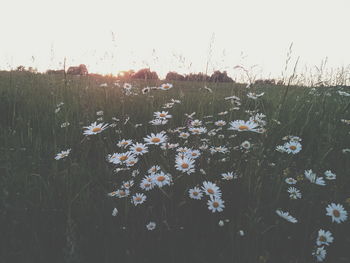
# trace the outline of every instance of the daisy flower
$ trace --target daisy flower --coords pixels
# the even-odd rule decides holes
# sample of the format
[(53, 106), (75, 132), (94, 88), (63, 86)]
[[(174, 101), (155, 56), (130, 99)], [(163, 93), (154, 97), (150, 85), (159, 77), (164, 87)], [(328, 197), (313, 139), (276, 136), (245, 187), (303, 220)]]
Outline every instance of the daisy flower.
[(147, 230), (152, 231), (156, 228), (156, 223), (154, 222), (149, 222), (146, 226)]
[(166, 185), (170, 185), (171, 181), (171, 177), (167, 174), (163, 173), (165, 172), (159, 172), (161, 173), (154, 174), (153, 177), (153, 183), (159, 187), (162, 187)]
[(293, 141), (289, 141), (291, 142), (288, 142), (284, 145), (285, 151), (286, 152), (289, 154), (295, 154), (300, 152), (302, 148), (302, 146), (299, 142)]
[(125, 163), (129, 160), (133, 158), (134, 158), (134, 156), (132, 152), (128, 151), (129, 152), (121, 153), (114, 153), (113, 155), (109, 156), (108, 161), (115, 164), (121, 164)]
[(305, 177), (312, 183), (323, 186), (327, 185), (326, 184), (323, 178), (321, 177), (317, 177), (315, 173), (310, 169), (311, 170), (306, 170), (304, 173)]
[(199, 189), (201, 188), (195, 187), (191, 189), (189, 189), (189, 197), (196, 200), (201, 200), (203, 196), (203, 194), (201, 190)]
[(199, 150), (191, 150), (193, 149), (190, 150), (186, 152), (186, 156), (191, 159), (198, 159), (196, 158), (200, 157), (201, 154)]
[(134, 181), (132, 180), (127, 181), (122, 183), (122, 188), (126, 189), (130, 189), (134, 184)]
[(148, 152), (148, 147), (144, 144), (140, 143), (137, 143), (133, 144), (130, 148), (130, 150), (133, 154), (138, 155), (142, 155)]
[(154, 115), (156, 118), (161, 119), (168, 119), (172, 118), (172, 115), (170, 115), (169, 116), (168, 111), (163, 111), (161, 112), (155, 112)]
[(144, 137), (144, 141), (148, 144), (152, 144), (157, 145), (164, 143), (165, 141), (166, 143), (167, 137), (164, 132), (161, 132), (156, 134), (152, 133), (145, 138)]
[(336, 174), (335, 174), (329, 170), (328, 170), (324, 172), (325, 178), (328, 180), (335, 180), (336, 178)]
[(332, 233), (329, 231), (327, 231), (320, 229), (318, 233), (317, 241), (316, 242), (317, 246), (327, 245), (327, 246), (331, 243), (333, 243), (334, 238), (332, 237)]
[(168, 123), (168, 120), (166, 119), (154, 119), (150, 121), (149, 122), (149, 123), (155, 126), (157, 126), (164, 125)]
[(117, 190), (115, 194), (115, 196), (117, 196), (119, 198), (123, 198), (129, 196), (130, 192), (129, 189), (119, 189), (121, 190)]
[(175, 162), (176, 162), (175, 166), (176, 170), (178, 170), (184, 173), (190, 174), (194, 172), (195, 171), (194, 166), (194, 160), (186, 157), (183, 157), (177, 156)]
[(255, 100), (264, 95), (264, 92), (263, 92), (259, 94), (257, 94), (253, 92), (249, 92), (247, 95), (247, 97)]
[(297, 223), (299, 221), (288, 213), (290, 212), (284, 212), (281, 210), (276, 210), (277, 215), (278, 215), (282, 218), (288, 221), (289, 222), (293, 223)]
[(259, 132), (259, 128), (258, 124), (255, 123), (251, 121), (236, 120), (236, 121), (229, 122), (230, 126), (228, 129), (228, 130), (232, 130), (239, 131), (239, 132), (246, 131)]
[(220, 189), (216, 184), (209, 181), (204, 181), (203, 184), (202, 189), (205, 194), (209, 196), (213, 196), (219, 198), (221, 198), (222, 194)]
[(85, 135), (94, 135), (100, 133), (108, 127), (108, 124), (100, 123), (98, 125), (96, 121), (88, 126), (82, 127), (86, 129), (85, 130), (83, 133)]
[(187, 132), (180, 132), (179, 137), (183, 139), (186, 139), (191, 135)]
[(193, 120), (191, 120), (191, 126), (198, 127), (202, 125), (202, 121), (201, 121), (197, 119)]
[(214, 146), (210, 148), (210, 150), (211, 154), (218, 153), (222, 153), (224, 154), (229, 152), (227, 147), (223, 146), (218, 146), (214, 147)]
[(338, 223), (338, 224), (347, 220), (347, 212), (341, 204), (330, 203), (326, 208), (326, 212), (327, 211), (326, 215), (331, 216), (332, 220), (332, 222), (334, 222)]
[(139, 204), (141, 204), (145, 202), (146, 200), (146, 196), (142, 193), (137, 193), (133, 196), (132, 197), (131, 203), (132, 202), (136, 207)]
[(149, 174), (153, 174), (158, 172), (159, 170), (160, 172), (160, 168), (161, 169), (159, 165), (155, 165), (151, 167), (148, 171)]
[(217, 212), (222, 212), (225, 207), (224, 202), (223, 200), (217, 197), (210, 196), (210, 200), (208, 200), (207, 205), (208, 205), (208, 209), (212, 211), (212, 213)]
[(222, 120), (219, 120), (215, 122), (214, 125), (220, 127), (222, 127), (226, 125), (226, 121)]
[(135, 164), (140, 160), (133, 155), (131, 157), (132, 158), (130, 158), (125, 162), (126, 164), (126, 166), (130, 167), (135, 165)]
[(164, 90), (168, 90), (172, 88), (173, 86), (173, 85), (169, 83), (164, 83), (166, 84), (162, 84), (159, 88), (159, 89)]
[(293, 185), (297, 183), (297, 182), (298, 181), (293, 178), (286, 178), (285, 181), (287, 184)]
[(69, 153), (70, 155), (71, 149), (66, 149), (68, 150), (62, 151), (59, 153), (58, 152), (54, 159), (57, 160), (58, 160), (68, 157)]
[(229, 172), (225, 173), (222, 173), (221, 175), (223, 180), (231, 180), (236, 179), (239, 177), (233, 172)]
[(288, 196), (292, 199), (299, 199), (303, 196), (302, 195), (298, 189), (294, 187), (289, 187), (287, 191), (290, 195)]
[(120, 141), (117, 143), (117, 146), (122, 148), (126, 148), (130, 145), (132, 144), (132, 140), (126, 140), (124, 139)]
[(327, 252), (326, 251), (324, 248), (325, 247), (319, 247), (311, 254), (316, 257), (317, 262), (321, 262), (325, 260)]
[(249, 141), (246, 141), (242, 142), (243, 143), (239, 146), (242, 148), (246, 150), (249, 150), (251, 147), (251, 143)]
[(207, 129), (204, 127), (191, 127), (193, 128), (189, 128), (189, 131), (194, 135), (198, 135), (203, 134), (207, 132)]

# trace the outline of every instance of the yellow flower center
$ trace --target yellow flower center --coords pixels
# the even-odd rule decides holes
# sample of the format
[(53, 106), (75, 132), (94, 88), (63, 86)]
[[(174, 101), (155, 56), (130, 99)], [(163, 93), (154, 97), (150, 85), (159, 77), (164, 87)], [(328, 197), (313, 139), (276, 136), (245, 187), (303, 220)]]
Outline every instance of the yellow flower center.
[(129, 143), (125, 141), (125, 142), (120, 143), (123, 145), (127, 145)]
[(199, 133), (199, 130), (198, 129), (194, 129), (193, 132), (195, 133)]
[(125, 155), (121, 156), (118, 158), (122, 161), (124, 161), (128, 159), (129, 158)]
[(136, 196), (135, 201), (141, 201), (142, 198), (141, 197), (137, 197)]
[(194, 196), (198, 196), (199, 193), (197, 192), (193, 192), (193, 193)]
[(337, 210), (333, 210), (333, 215), (336, 217), (340, 217), (340, 212)]
[(186, 169), (190, 166), (186, 163), (184, 163), (180, 166), (184, 169)]
[(212, 204), (214, 208), (215, 208), (219, 207), (219, 203), (215, 201), (216, 202), (212, 202), (214, 203)]
[(92, 132), (100, 132), (102, 129), (98, 127), (96, 127), (92, 129)]
[(126, 194), (125, 191), (121, 190), (120, 192), (119, 190), (119, 195), (122, 196), (124, 196)]
[(197, 156), (197, 154), (195, 153), (190, 154), (193, 156)]
[(160, 138), (154, 137), (156, 138), (152, 138), (151, 142), (156, 143), (160, 142)]
[(249, 129), (248, 126), (244, 125), (241, 125), (241, 127), (240, 125), (238, 129), (242, 131), (244, 130), (248, 130)]
[(137, 147), (135, 150), (138, 152), (141, 152), (143, 149), (141, 147)]
[(162, 117), (166, 117), (166, 114), (162, 113), (158, 116)]
[(319, 239), (319, 241), (324, 242), (328, 241), (327, 240), (325, 236), (320, 236)]
[(291, 150), (296, 150), (297, 148), (297, 147), (293, 145), (289, 147)]
[(164, 85), (163, 88), (165, 89), (169, 89), (171, 87), (168, 85)]
[(206, 190), (208, 191), (207, 192), (210, 194), (214, 194), (214, 190), (210, 188)]
[(157, 179), (157, 181), (161, 182), (165, 180), (165, 177), (163, 176), (158, 176)]

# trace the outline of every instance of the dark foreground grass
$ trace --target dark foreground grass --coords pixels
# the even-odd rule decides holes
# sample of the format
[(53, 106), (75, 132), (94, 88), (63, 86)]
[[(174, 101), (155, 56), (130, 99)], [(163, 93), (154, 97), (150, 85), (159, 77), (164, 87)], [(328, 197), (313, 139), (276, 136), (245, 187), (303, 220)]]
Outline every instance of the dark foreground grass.
[[(327, 262), (349, 262), (350, 226), (348, 221), (341, 224), (332, 223), (325, 209), (330, 202), (341, 203), (349, 212), (350, 182), (350, 153), (343, 153), (343, 149), (350, 148), (350, 126), (342, 123), (340, 119), (350, 119), (349, 98), (337, 94), (338, 88), (319, 88), (315, 91), (305, 87), (289, 87), (287, 94), (284, 86), (268, 86), (252, 87), (257, 92), (266, 92), (259, 100), (247, 99), (245, 85), (233, 84), (209, 84), (212, 93), (203, 88), (203, 83), (177, 82), (170, 91), (155, 90), (144, 96), (140, 91), (143, 87), (160, 83), (133, 82), (138, 95), (126, 96), (111, 78), (71, 77), (65, 80), (61, 77), (17, 72), (1, 72), (0, 77), (0, 225), (1, 231), (0, 262), (232, 262), (313, 262), (312, 254), (319, 229), (330, 230), (336, 240), (327, 250)], [(210, 137), (210, 144), (231, 146), (230, 155), (218, 156), (203, 152), (194, 174), (184, 175), (174, 169), (174, 151), (162, 151), (155, 147), (139, 163), (140, 174), (136, 178), (133, 193), (142, 191), (137, 187), (146, 170), (156, 163), (174, 176), (173, 186), (147, 192), (147, 201), (141, 206), (134, 207), (128, 199), (111, 198), (106, 194), (119, 187), (122, 181), (131, 179), (130, 171), (113, 172), (114, 168), (106, 160), (106, 156), (118, 150), (116, 144), (119, 139), (131, 139), (140, 142), (149, 133), (185, 125), (185, 113), (196, 112), (195, 118), (200, 119), (208, 115), (214, 115), (214, 119), (230, 121), (250, 118), (245, 110), (256, 110), (267, 115), (266, 134), (239, 133), (235, 138), (229, 138), (234, 132), (223, 129), (224, 138)], [(205, 202), (188, 199), (188, 189), (200, 184), (205, 180), (216, 181), (222, 190), (226, 207), (222, 213), (210, 213)], [(112, 116), (120, 119), (116, 127), (110, 128), (98, 135), (84, 138), (81, 128), (95, 121), (99, 110), (104, 110), (103, 122), (112, 123)], [(180, 104), (169, 110), (173, 117), (166, 127), (154, 127), (147, 123), (156, 111), (173, 98), (181, 100)], [(286, 134), (302, 137), (302, 152), (293, 156), (274, 151)], [(337, 174), (337, 179), (322, 187), (309, 182), (301, 175), (310, 168), (320, 176), (327, 169)], [(290, 200), (286, 191), (288, 186), (284, 181), (288, 176), (298, 179), (297, 187), (304, 194), (301, 200)], [(278, 217), (275, 212), (276, 208), (290, 212), (300, 222), (292, 224)], [(239, 110), (228, 110), (234, 106), (223, 99), (233, 95), (240, 97), (243, 103)], [(234, 170), (241, 178), (225, 183), (221, 180), (220, 173)], [(71, 155), (63, 160), (53, 160), (56, 153), (72, 147)], [(237, 148), (245, 139), (254, 145), (247, 153)], [(145, 226), (150, 220), (158, 223), (155, 231), (148, 231)], [(187, 145), (198, 148), (200, 141), (194, 137)], [(168, 133), (172, 143), (181, 142), (175, 135)], [(64, 102), (59, 112), (55, 114), (56, 104)], [(115, 206), (120, 211), (115, 218), (111, 214)], [(66, 129), (60, 127), (63, 122), (71, 123)], [(228, 111), (227, 115), (220, 116), (216, 113)], [(206, 175), (199, 173), (200, 167), (206, 171)], [(224, 226), (218, 226), (219, 220), (224, 220)], [(100, 87), (101, 83), (108, 83), (107, 87)], [(143, 126), (135, 128), (141, 122)]]

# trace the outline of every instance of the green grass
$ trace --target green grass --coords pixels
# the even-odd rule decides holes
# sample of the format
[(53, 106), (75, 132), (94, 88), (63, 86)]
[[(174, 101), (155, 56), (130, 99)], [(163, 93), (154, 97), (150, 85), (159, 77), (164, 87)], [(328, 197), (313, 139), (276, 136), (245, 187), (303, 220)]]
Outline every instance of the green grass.
[[(343, 123), (339, 119), (350, 119), (349, 98), (337, 94), (338, 88), (319, 88), (313, 93), (308, 87), (289, 87), (286, 95), (286, 86), (257, 86), (252, 89), (258, 93), (266, 92), (258, 101), (247, 98), (245, 84), (208, 84), (214, 93), (203, 90), (203, 83), (176, 82), (170, 91), (154, 90), (144, 95), (140, 92), (143, 87), (162, 84), (141, 82), (132, 83), (138, 95), (126, 96), (120, 88), (115, 86), (113, 78), (69, 77), (66, 82), (62, 77), (18, 72), (0, 72), (0, 189), (1, 262), (229, 262), (313, 262), (312, 253), (319, 228), (330, 230), (336, 241), (327, 248), (327, 262), (349, 262), (350, 230), (349, 221), (339, 224), (332, 223), (324, 208), (331, 202), (343, 204), (346, 210), (350, 212), (349, 202), (345, 200), (350, 197), (350, 154), (341, 153), (343, 148), (350, 148), (350, 126)], [(214, 115), (213, 119), (230, 121), (250, 118), (245, 110), (256, 110), (267, 115), (266, 134), (236, 133), (225, 128), (220, 132), (226, 138), (210, 137), (210, 144), (232, 146), (230, 154), (219, 156), (204, 152), (200, 160), (196, 162), (196, 173), (183, 175), (174, 168), (175, 153), (171, 150), (165, 152), (156, 147), (151, 147), (150, 152), (141, 159), (137, 166), (141, 173), (136, 178), (132, 193), (143, 192), (138, 186), (147, 169), (157, 163), (174, 177), (174, 185), (146, 192), (147, 202), (135, 208), (128, 200), (108, 197), (108, 193), (120, 187), (121, 181), (131, 179), (130, 171), (114, 172), (114, 167), (105, 160), (107, 155), (121, 150), (116, 145), (119, 140), (126, 139), (142, 142), (144, 137), (152, 132), (183, 126), (186, 120), (185, 113), (196, 112), (195, 118), (200, 119), (208, 115)], [(188, 199), (188, 189), (201, 184), (204, 180), (215, 181), (221, 187), (226, 207), (222, 213), (210, 213), (205, 202)], [(288, 186), (283, 180), (288, 177), (298, 177), (310, 168), (320, 176), (326, 169), (337, 173), (336, 181), (327, 181), (326, 187), (318, 186), (303, 179), (295, 186), (304, 194), (301, 200), (289, 200), (287, 190)], [(101, 134), (83, 138), (83, 127), (95, 121), (99, 110), (104, 110), (103, 122), (112, 123), (112, 116), (121, 119), (115, 128), (109, 128)], [(147, 123), (160, 108), (172, 98), (182, 100), (168, 111), (174, 116), (165, 127), (154, 127)], [(302, 137), (302, 151), (293, 156), (274, 150), (286, 134)], [(216, 115), (233, 107), (223, 98), (234, 95), (242, 99), (240, 110), (233, 110), (223, 116)], [(292, 224), (276, 216), (275, 209), (287, 210), (300, 221), (296, 224)], [(220, 173), (234, 171), (243, 177), (226, 183), (220, 179)], [(246, 139), (254, 145), (248, 153), (232, 148), (241, 144)], [(53, 159), (57, 153), (71, 147), (72, 153), (65, 159), (57, 161)], [(195, 148), (200, 145), (199, 139), (191, 136), (187, 145)], [(147, 231), (145, 224), (154, 220), (157, 224), (156, 231)], [(177, 136), (168, 132), (171, 142), (180, 142)], [(56, 105), (61, 102), (65, 102), (59, 112), (55, 113)], [(115, 206), (120, 213), (115, 217), (110, 216)], [(222, 228), (218, 226), (219, 220), (229, 219)], [(71, 124), (65, 128), (59, 127), (66, 120)], [(206, 171), (206, 176), (199, 173), (200, 167)], [(103, 83), (108, 83), (108, 87), (99, 87)], [(223, 157), (228, 158), (226, 162), (219, 161)], [(237, 233), (244, 230), (243, 238)], [(208, 131), (214, 126), (208, 123)], [(130, 121), (122, 125), (129, 116)], [(134, 128), (140, 122), (143, 126)], [(228, 137), (237, 134), (235, 138)]]

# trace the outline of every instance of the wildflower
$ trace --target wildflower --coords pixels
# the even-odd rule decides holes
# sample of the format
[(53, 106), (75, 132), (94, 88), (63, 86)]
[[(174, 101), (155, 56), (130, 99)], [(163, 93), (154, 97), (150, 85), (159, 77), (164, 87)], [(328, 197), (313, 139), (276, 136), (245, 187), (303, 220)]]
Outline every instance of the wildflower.
[(215, 126), (222, 127), (226, 125), (226, 121), (222, 120), (218, 120), (220, 121), (216, 121), (215, 124), (214, 122)]
[(129, 152), (121, 153), (115, 153), (112, 155), (108, 157), (108, 161), (115, 164), (123, 164), (130, 160), (134, 158), (134, 156), (132, 152), (128, 151)]
[(97, 111), (96, 114), (98, 116), (103, 116), (104, 112), (102, 111)]
[(210, 200), (208, 200), (207, 205), (208, 205), (208, 209), (212, 211), (212, 213), (217, 212), (222, 212), (225, 207), (224, 202), (224, 201), (218, 197), (212, 196), (210, 196)]
[(278, 215), (282, 218), (288, 221), (289, 222), (293, 223), (297, 223), (299, 221), (288, 213), (290, 212), (284, 212), (281, 210), (276, 210), (277, 215)]
[(159, 187), (162, 187), (166, 185), (170, 185), (171, 179), (171, 177), (167, 174), (163, 173), (165, 172), (162, 172), (155, 174), (151, 177), (153, 178), (153, 183)]
[(199, 150), (189, 150), (186, 152), (186, 156), (191, 159), (195, 159), (199, 158), (201, 154)]
[(199, 189), (201, 188), (195, 187), (191, 189), (189, 189), (189, 197), (196, 200), (201, 200), (203, 196), (203, 194), (201, 190)]
[(156, 134), (152, 133), (145, 138), (144, 137), (144, 141), (148, 144), (152, 144), (157, 145), (164, 143), (165, 141), (166, 143), (167, 137), (164, 132), (161, 132)]
[(341, 204), (330, 203), (326, 208), (326, 212), (327, 211), (326, 215), (331, 216), (332, 220), (332, 222), (334, 222), (338, 223), (338, 224), (347, 220), (347, 212)]
[(179, 137), (183, 139), (186, 139), (191, 135), (187, 132), (180, 132)]
[(331, 242), (332, 244), (334, 239), (332, 236), (332, 233), (329, 231), (327, 231), (320, 229), (318, 233), (317, 241), (316, 242), (317, 246), (326, 245), (328, 246)]
[(153, 174), (159, 171), (160, 171), (161, 168), (159, 167), (161, 166), (155, 165), (151, 167), (148, 171), (149, 174)]
[(329, 170), (328, 170), (324, 172), (325, 178), (328, 180), (335, 180), (336, 178), (336, 174), (333, 173)]
[(142, 193), (137, 193), (133, 196), (132, 197), (131, 203), (132, 202), (136, 207), (139, 204), (141, 204), (145, 202), (146, 200), (146, 196)]
[(70, 155), (71, 149), (66, 149), (68, 150), (62, 151), (55, 156), (55, 160), (58, 160), (68, 157), (69, 153)]
[(155, 112), (154, 115), (156, 118), (161, 119), (168, 119), (172, 118), (172, 115), (168, 114), (168, 113), (167, 111), (163, 111), (161, 112)]
[(227, 129), (229, 130), (233, 130), (243, 132), (241, 131), (246, 131), (259, 132), (258, 128), (259, 128), (257, 124), (251, 121), (248, 121), (246, 122), (242, 120), (237, 120), (229, 123), (230, 125), (231, 126)]
[(62, 123), (60, 127), (63, 128), (67, 127), (71, 124), (69, 122), (65, 122), (63, 123)]
[(287, 184), (293, 185), (297, 183), (297, 182), (298, 181), (293, 178), (286, 178), (285, 181)]
[(243, 143), (239, 146), (242, 148), (246, 150), (249, 150), (251, 146), (250, 142), (249, 141), (246, 141), (242, 142)]
[(198, 135), (203, 134), (207, 132), (207, 129), (204, 127), (192, 127), (194, 128), (189, 128), (189, 131), (194, 135)]
[(166, 84), (162, 84), (159, 88), (159, 89), (164, 90), (168, 90), (172, 88), (173, 86), (173, 85), (169, 83), (164, 83)]
[(132, 140), (128, 140), (122, 139), (124, 140), (119, 141), (117, 145), (119, 147), (126, 148), (130, 145), (132, 144)]
[(253, 92), (249, 92), (247, 95), (247, 97), (255, 100), (264, 95), (264, 92), (263, 92), (259, 94), (257, 94)]
[(299, 142), (291, 141), (289, 142), (287, 142), (283, 147), (285, 148), (285, 152), (289, 154), (292, 153), (290, 154), (295, 154), (300, 152), (302, 148), (302, 146)]
[(308, 170), (304, 172), (305, 177), (312, 183), (323, 186), (326, 185), (324, 179), (321, 177), (317, 177), (315, 173), (314, 174), (312, 170)]
[(85, 128), (85, 130), (83, 134), (86, 135), (94, 135), (100, 133), (108, 127), (108, 124), (104, 124), (104, 123), (97, 124), (97, 122), (93, 122), (95, 123), (90, 124), (90, 126), (83, 127)]
[(194, 160), (187, 157), (181, 158), (179, 155), (177, 158), (176, 156), (176, 161), (175, 168), (180, 171), (184, 173), (190, 174), (194, 172), (195, 171), (194, 166)]
[(238, 176), (233, 172), (229, 172), (225, 173), (222, 173), (221, 175), (223, 180), (232, 180), (238, 178)]
[(156, 228), (156, 223), (154, 222), (149, 222), (146, 226), (147, 230), (152, 231)]
[(166, 119), (154, 119), (150, 121), (149, 122), (149, 123), (155, 126), (157, 126), (164, 125), (168, 123), (168, 120)]
[(204, 181), (203, 184), (202, 189), (205, 194), (209, 196), (213, 196), (218, 198), (222, 198), (221, 197), (222, 194), (220, 189), (216, 184), (209, 181)]
[[(202, 121), (201, 121), (197, 119), (196, 120), (192, 120), (191, 122), (191, 126), (196, 127), (198, 127), (202, 125)], [(192, 112), (191, 116), (193, 114)]]
[(289, 187), (287, 191), (290, 195), (288, 196), (292, 199), (299, 199), (303, 196), (302, 195), (298, 189), (294, 187)]
[(144, 144), (140, 143), (136, 143), (132, 145), (131, 144), (130, 151), (136, 155), (142, 155), (148, 152), (148, 147)]
[(325, 249), (323, 248), (325, 247), (319, 247), (311, 254), (316, 257), (317, 262), (321, 262), (325, 260), (326, 256), (326, 254), (327, 254)]
[(117, 196), (119, 198), (123, 198), (129, 196), (130, 192), (129, 189), (119, 189), (121, 190), (117, 190), (115, 194), (115, 196)]

